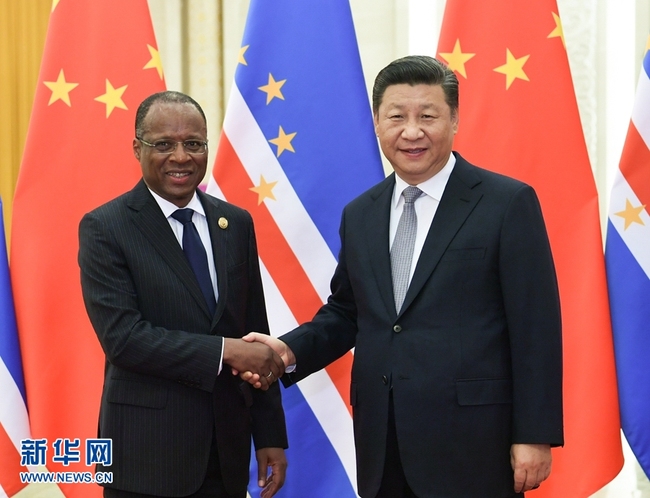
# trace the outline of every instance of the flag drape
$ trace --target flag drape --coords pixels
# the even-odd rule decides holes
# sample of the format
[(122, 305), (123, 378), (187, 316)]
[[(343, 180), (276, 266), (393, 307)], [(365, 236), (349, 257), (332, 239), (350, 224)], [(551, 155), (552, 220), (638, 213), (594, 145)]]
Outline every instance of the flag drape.
[(550, 479), (530, 495), (534, 497), (588, 497), (616, 476), (622, 465), (615, 369), (597, 196), (575, 98), (556, 0), (543, 0), (532, 2), (465, 0), (447, 0), (438, 49), (439, 57), (455, 71), (460, 81), (460, 124), (454, 147), (468, 160), (483, 167), (515, 177), (533, 186), (540, 198), (558, 275), (563, 325), (565, 447), (553, 449), (553, 469)]
[(27, 485), (21, 482), (19, 473), (29, 471), (27, 467), (21, 465), (20, 451), (22, 439), (29, 438), (29, 422), (25, 398), (25, 391), (21, 358), (20, 353), (6, 247), (2, 202), (0, 200), (0, 394), (0, 463), (0, 496), (13, 496)]
[[(252, 0), (250, 7), (233, 86), (228, 104), (214, 170), (207, 191), (247, 209), (254, 218), (272, 335), (279, 335), (312, 318), (329, 294), (329, 281), (334, 271), (339, 248), (338, 225), (344, 205), (384, 177), (373, 128), (373, 124), (348, 0), (321, 0), (310, 2)], [(356, 476), (349, 394), (351, 358), (351, 353), (283, 393), (290, 444), (287, 481), (279, 496), (356, 496)], [(258, 480), (253, 472), (253, 488)]]
[[(96, 438), (104, 357), (86, 314), (81, 295), (79, 269), (76, 260), (78, 247), (77, 228), (83, 214), (132, 187), (141, 175), (131, 147), (136, 107), (147, 95), (164, 89), (162, 69), (146, 0), (54, 0), (29, 128), (14, 201), (11, 255), (11, 269), (32, 433), (33, 438), (47, 438), (50, 445), (58, 438)], [(60, 486), (67, 497), (99, 496), (101, 488), (89, 484)], [(67, 467), (48, 461), (48, 470), (87, 471), (83, 460)]]
[(638, 82), (637, 92), (627, 136), (611, 194), (606, 243), (606, 262), (616, 358), (622, 429), (635, 455), (646, 475), (650, 477), (650, 300), (650, 122), (648, 111), (650, 103), (650, 37)]

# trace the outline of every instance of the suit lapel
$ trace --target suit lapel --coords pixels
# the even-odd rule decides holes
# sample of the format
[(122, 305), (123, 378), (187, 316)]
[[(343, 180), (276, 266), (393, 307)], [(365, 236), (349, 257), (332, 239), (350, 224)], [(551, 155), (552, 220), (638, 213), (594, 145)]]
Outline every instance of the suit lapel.
[(152, 245), (187, 288), (204, 312), (209, 315), (208, 307), (192, 269), (167, 220), (153, 197), (148, 190), (145, 183), (141, 180), (132, 191), (127, 203), (133, 212), (133, 221), (136, 226), (151, 243)]
[(217, 277), (218, 296), (217, 299), (217, 307), (213, 321), (213, 325), (219, 318), (225, 309), (227, 290), (227, 264), (226, 257), (229, 253), (227, 248), (229, 233), (228, 229), (222, 229), (218, 224), (218, 220), (225, 215), (217, 204), (199, 190), (198, 194), (206, 214), (210, 234), (212, 249), (212, 255), (215, 265)]
[(390, 205), (395, 182), (394, 173), (379, 184), (377, 191), (372, 197), (370, 203), (364, 210), (363, 216), (365, 231), (366, 246), (368, 251), (368, 256), (374, 276), (373, 280), (378, 287), (378, 291), (390, 315), (396, 316), (392, 282), (389, 246)]
[(450, 243), (465, 221), (482, 197), (482, 193), (472, 189), (480, 183), (480, 179), (473, 170), (471, 165), (456, 154), (457, 160), (442, 197), (435, 216), (426, 238), (410, 285), (405, 298), (400, 315), (408, 308), (418, 294), (433, 272)]

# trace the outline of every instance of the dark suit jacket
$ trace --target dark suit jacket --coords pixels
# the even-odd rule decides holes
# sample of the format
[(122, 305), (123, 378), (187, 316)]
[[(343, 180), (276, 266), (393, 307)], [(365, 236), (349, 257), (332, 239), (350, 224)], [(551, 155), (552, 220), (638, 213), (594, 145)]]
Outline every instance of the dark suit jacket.
[(340, 233), (342, 244), (338, 265), (331, 284), (331, 296), (312, 321), (282, 337), (297, 356), (296, 372), (283, 378), (286, 386), (303, 378), (355, 347), (351, 389), (357, 457), (359, 493), (364, 497), (374, 497), (380, 485), (384, 462), (389, 392), (392, 385), (397, 434), (404, 471), (411, 487), (419, 497), (504, 497), (513, 495), (513, 475), (508, 454), (512, 443), (563, 443), (561, 372), (561, 327), (558, 292), (552, 257), (539, 203), (532, 188), (518, 181), (475, 167), (456, 154), (457, 160), (431, 226), (400, 314), (396, 314), (393, 297), (389, 251), (390, 204), (395, 182), (392, 175), (350, 203), (343, 212)]
[[(252, 330), (269, 333), (252, 220), (248, 212), (198, 191), (207, 217), (217, 273), (219, 295), (215, 317), (210, 315), (196, 278), (168, 222), (144, 183), (140, 181), (134, 189), (89, 213), (81, 220), (79, 257), (83, 295), (88, 313), (107, 358), (99, 424), (99, 437), (113, 439), (113, 466), (97, 470), (113, 471), (113, 487), (134, 492), (167, 496), (185, 496), (197, 490), (205, 476), (212, 435), (215, 430), (224, 484), (232, 494), (246, 492), (252, 432), (256, 448), (288, 446), (278, 385), (266, 392), (254, 390), (232, 375), (227, 365), (217, 377), (223, 337), (240, 337)], [(228, 220), (227, 229), (221, 229), (217, 223), (221, 216)]]

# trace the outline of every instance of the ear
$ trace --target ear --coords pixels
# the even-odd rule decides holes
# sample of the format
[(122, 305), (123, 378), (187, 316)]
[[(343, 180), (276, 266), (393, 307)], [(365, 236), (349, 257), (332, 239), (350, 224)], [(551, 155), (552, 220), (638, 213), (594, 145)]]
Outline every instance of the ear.
[(452, 117), (452, 125), (454, 134), (456, 134), (458, 132), (459, 122), (459, 114), (457, 109), (453, 114)]
[(373, 117), (374, 129), (376, 136), (379, 136), (378, 129), (379, 122), (378, 121), (378, 114), (376, 111), (374, 114), (373, 112)]
[(135, 158), (139, 161), (140, 159), (141, 149), (141, 145), (140, 141), (135, 138), (133, 140), (132, 146)]

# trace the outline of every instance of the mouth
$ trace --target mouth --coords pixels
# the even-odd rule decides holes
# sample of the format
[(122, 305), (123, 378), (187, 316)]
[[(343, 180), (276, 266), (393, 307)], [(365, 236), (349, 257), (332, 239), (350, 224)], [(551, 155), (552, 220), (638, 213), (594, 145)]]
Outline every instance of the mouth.
[(167, 172), (166, 174), (171, 177), (180, 179), (186, 177), (190, 176), (193, 173), (189, 172)]
[(417, 155), (422, 153), (427, 150), (425, 149), (427, 148), (410, 148), (406, 149), (401, 149), (401, 150), (404, 154), (411, 155)]

